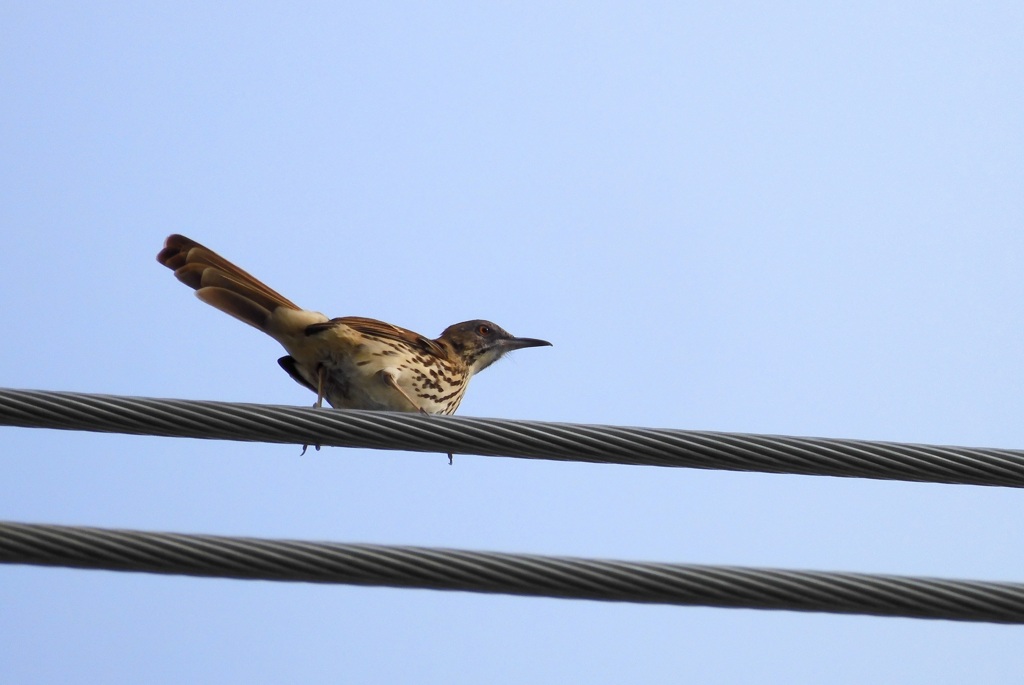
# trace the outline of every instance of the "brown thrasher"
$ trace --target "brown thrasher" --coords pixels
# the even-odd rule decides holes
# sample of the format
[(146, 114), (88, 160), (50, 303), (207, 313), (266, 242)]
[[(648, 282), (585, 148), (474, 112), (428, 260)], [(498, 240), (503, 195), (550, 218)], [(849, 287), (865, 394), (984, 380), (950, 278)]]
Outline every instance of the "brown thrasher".
[(470, 378), (512, 350), (552, 344), (545, 340), (515, 337), (490, 321), (474, 320), (451, 325), (435, 340), (382, 321), (360, 317), (329, 318), (321, 313), (302, 309), (243, 270), (197, 242), (180, 235), (170, 235), (156, 260), (174, 271), (176, 278), (193, 289), (202, 301), (266, 333), (279, 342), (289, 354), (277, 361), (294, 380), (317, 394), (317, 407), (326, 399), (333, 407), (350, 409), (416, 411), (431, 414), (453, 414), (464, 396)]

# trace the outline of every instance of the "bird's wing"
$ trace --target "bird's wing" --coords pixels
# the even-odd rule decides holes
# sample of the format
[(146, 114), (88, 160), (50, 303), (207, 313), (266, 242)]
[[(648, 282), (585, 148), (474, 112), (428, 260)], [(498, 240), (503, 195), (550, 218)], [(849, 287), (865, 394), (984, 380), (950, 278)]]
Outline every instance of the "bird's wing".
[(363, 334), (385, 338), (405, 343), (415, 348), (420, 349), (440, 358), (446, 358), (446, 352), (437, 342), (413, 331), (406, 329), (381, 321), (369, 318), (349, 316), (334, 318), (322, 323), (316, 323), (307, 327), (306, 331), (307, 335), (314, 335), (343, 325)]

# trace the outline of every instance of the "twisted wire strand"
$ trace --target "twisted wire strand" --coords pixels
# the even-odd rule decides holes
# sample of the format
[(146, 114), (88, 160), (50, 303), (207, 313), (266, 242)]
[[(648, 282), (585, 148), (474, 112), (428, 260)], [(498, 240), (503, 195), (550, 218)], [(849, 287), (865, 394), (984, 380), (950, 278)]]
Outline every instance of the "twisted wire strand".
[(0, 522), (0, 562), (5, 563), (213, 577), (431, 589), (609, 601), (821, 612), (1004, 623), (1024, 623), (1024, 584), (899, 576), (641, 562), (485, 552), (450, 549), (194, 535), (35, 524)]
[(995, 486), (1024, 487), (1024, 451), (848, 440), (494, 419), (219, 402), (164, 399), (0, 388), (0, 425), (180, 437), (385, 449), (621, 464), (816, 475)]

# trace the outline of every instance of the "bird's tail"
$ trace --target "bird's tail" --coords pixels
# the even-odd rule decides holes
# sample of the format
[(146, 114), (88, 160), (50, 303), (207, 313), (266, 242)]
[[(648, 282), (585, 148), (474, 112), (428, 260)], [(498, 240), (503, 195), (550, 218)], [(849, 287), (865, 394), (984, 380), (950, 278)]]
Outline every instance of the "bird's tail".
[(270, 319), (279, 308), (302, 311), (301, 308), (248, 273), (209, 249), (185, 236), (174, 234), (166, 239), (165, 246), (157, 256), (159, 262), (173, 271), (177, 279), (195, 290), (197, 297), (208, 304), (277, 338), (272, 328), (278, 328)]

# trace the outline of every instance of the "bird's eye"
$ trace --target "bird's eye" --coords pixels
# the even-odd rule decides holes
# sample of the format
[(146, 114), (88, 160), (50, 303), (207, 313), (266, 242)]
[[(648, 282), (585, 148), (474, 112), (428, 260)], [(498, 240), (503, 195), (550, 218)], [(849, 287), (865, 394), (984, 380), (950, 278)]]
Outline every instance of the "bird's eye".
[(484, 325), (480, 325), (477, 329), (478, 334), (482, 336), (486, 336), (491, 334), (491, 327)]

